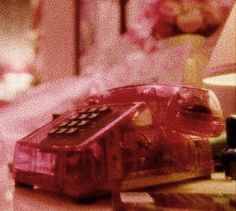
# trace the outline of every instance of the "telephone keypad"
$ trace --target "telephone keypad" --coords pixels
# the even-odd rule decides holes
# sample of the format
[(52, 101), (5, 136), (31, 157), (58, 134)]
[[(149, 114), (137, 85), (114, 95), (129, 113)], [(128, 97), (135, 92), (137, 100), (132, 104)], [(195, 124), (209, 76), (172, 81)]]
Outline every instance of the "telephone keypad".
[(99, 108), (98, 111), (98, 112), (102, 113), (106, 113), (110, 112), (111, 108), (107, 106), (103, 106)]
[(100, 117), (102, 117), (111, 112), (111, 108), (107, 106), (101, 106), (103, 107), (98, 107), (84, 108), (80, 110), (76, 113), (74, 114), (66, 120), (59, 124), (60, 125), (56, 128), (54, 128), (47, 134), (50, 135), (67, 135), (74, 134), (78, 135), (80, 131), (82, 132), (86, 128), (92, 123), (93, 126), (98, 120), (99, 122)]

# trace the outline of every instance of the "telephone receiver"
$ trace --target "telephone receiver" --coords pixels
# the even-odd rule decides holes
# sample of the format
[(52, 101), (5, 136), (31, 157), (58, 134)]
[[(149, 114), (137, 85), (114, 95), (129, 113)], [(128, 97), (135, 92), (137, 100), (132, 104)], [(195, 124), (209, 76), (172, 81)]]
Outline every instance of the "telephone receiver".
[(89, 105), (126, 102), (137, 102), (141, 101), (146, 103), (152, 111), (155, 123), (161, 127), (167, 127), (171, 129), (189, 134), (209, 137), (210, 136), (218, 136), (223, 129), (224, 125), (223, 114), (218, 99), (212, 91), (205, 89), (201, 89), (185, 86), (163, 85), (152, 84), (148, 85), (133, 85), (117, 88), (110, 91), (103, 95), (98, 95), (90, 97), (84, 102), (84, 105)]

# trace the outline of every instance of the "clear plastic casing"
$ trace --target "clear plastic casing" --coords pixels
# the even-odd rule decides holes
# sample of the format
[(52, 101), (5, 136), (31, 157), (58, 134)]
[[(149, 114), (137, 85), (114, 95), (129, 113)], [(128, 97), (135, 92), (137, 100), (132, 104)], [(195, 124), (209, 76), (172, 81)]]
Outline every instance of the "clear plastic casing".
[(104, 95), (90, 97), (82, 102), (78, 100), (78, 108), (56, 116), (52, 121), (17, 142), (14, 155), (13, 171), (16, 185), (25, 185), (65, 194), (77, 198), (81, 198), (109, 193), (115, 189), (126, 190), (135, 189), (197, 177), (210, 175), (213, 169), (213, 161), (208, 137), (219, 135), (223, 127), (223, 118), (219, 104), (214, 94), (207, 90), (179, 86), (159, 85), (140, 85), (138, 86), (130, 86), (111, 90)]

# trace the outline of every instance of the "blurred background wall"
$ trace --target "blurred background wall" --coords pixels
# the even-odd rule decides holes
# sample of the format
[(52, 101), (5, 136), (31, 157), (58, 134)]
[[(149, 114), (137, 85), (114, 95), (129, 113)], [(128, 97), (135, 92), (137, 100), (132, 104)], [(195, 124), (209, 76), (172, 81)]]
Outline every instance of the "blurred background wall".
[(75, 47), (76, 49), (75, 40), (75, 15), (74, 0), (44, 0), (42, 7), (42, 18), (41, 23), (42, 37), (39, 44), (40, 52), (39, 59), (37, 65), (37, 69), (40, 73), (44, 81), (66, 76), (71, 75), (75, 73), (75, 64), (76, 60)]
[(35, 34), (31, 29), (32, 21), (31, 4), (31, 0), (1, 0), (0, 3), (0, 62), (0, 66), (6, 64), (16, 66), (20, 66), (25, 64), (25, 63), (29, 64), (33, 62), (34, 58), (34, 54), (33, 43), (35, 38)]

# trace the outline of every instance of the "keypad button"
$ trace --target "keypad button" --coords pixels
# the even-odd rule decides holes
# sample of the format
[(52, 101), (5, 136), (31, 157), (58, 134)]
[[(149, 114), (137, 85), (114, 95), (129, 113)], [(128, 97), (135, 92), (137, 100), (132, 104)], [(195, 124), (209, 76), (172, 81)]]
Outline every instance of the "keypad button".
[(74, 120), (70, 122), (66, 125), (70, 127), (73, 126), (74, 126), (79, 122)]
[(55, 128), (51, 129), (48, 133), (50, 135), (55, 134), (58, 129), (59, 128)]
[(64, 134), (65, 132), (66, 130), (67, 132), (67, 128), (59, 128), (61, 129), (57, 130), (55, 134)]
[(78, 133), (79, 132), (79, 128), (75, 127), (73, 127), (69, 129), (66, 131), (66, 134), (71, 134)]
[(99, 109), (95, 107), (91, 107), (93, 108), (89, 108), (87, 111), (88, 113), (92, 113), (97, 111)]
[(87, 118), (88, 114), (84, 114), (84, 113), (80, 115), (76, 118), (79, 120), (82, 120)]
[(74, 120), (78, 118), (78, 117), (81, 115), (77, 113), (75, 114), (74, 114), (68, 119), (73, 120)]
[(83, 120), (81, 121), (77, 124), (78, 128), (82, 128), (86, 127), (89, 123), (89, 121), (87, 120)]
[(103, 106), (99, 108), (98, 111), (98, 112), (102, 113), (106, 113), (111, 111), (111, 108), (107, 106)]
[(80, 109), (79, 113), (82, 114), (82, 113), (86, 113), (88, 109), (87, 108), (84, 108)]
[(99, 113), (91, 113), (88, 117), (88, 119), (93, 120), (97, 118), (98, 116), (99, 118)]
[(59, 126), (59, 127), (63, 127), (68, 126), (66, 125), (70, 122), (69, 121), (66, 121), (62, 122)]

